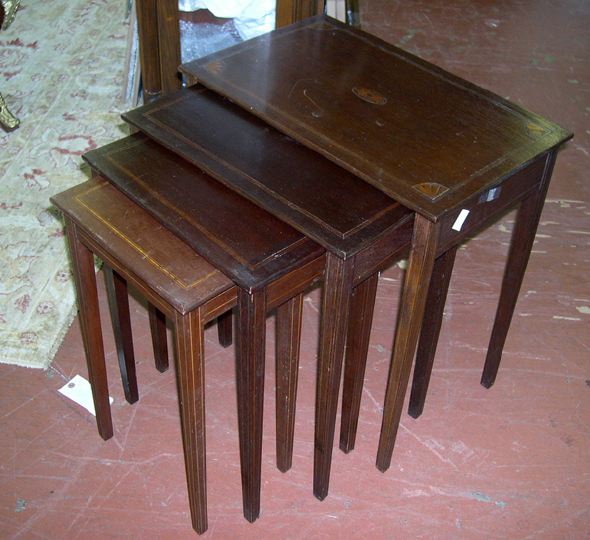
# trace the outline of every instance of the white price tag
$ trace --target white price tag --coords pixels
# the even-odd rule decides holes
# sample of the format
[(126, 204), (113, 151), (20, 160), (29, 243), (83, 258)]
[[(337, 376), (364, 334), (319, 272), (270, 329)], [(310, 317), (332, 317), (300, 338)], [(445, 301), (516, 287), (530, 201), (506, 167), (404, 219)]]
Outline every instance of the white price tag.
[[(58, 390), (62, 394), (83, 407), (96, 417), (90, 382), (79, 375), (77, 375), (72, 379), (68, 383)], [(113, 397), (108, 397), (111, 404), (113, 403)]]
[(461, 231), (463, 225), (466, 219), (470, 212), (470, 211), (466, 209), (462, 209), (459, 214), (454, 223), (452, 227), (452, 229), (457, 231)]

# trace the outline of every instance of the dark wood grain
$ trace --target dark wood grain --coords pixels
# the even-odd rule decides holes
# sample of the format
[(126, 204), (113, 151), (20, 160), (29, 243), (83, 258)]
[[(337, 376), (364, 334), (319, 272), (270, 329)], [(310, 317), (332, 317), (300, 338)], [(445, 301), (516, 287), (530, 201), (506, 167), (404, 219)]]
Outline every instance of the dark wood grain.
[(556, 158), (556, 151), (546, 157), (541, 181), (537, 189), (524, 199), (519, 208), (512, 235), (510, 249), (503, 279), (500, 297), (481, 381), (482, 385), (489, 389), (494, 383), (500, 363), (502, 352), (507, 335), (534, 240)]
[(237, 334), (236, 380), (238, 403), (238, 414), (240, 438), (240, 453), (243, 500), (243, 512), (246, 519), (251, 522), (255, 521), (260, 513), (261, 464), (262, 448), (262, 439), (264, 384), (265, 312), (266, 302), (264, 290), (249, 293), (241, 289), (238, 293), (238, 326), (240, 330)]
[(353, 271), (353, 260), (345, 261), (328, 252), (327, 256), (322, 304), (322, 316), (320, 334), (320, 352), (318, 362), (318, 378), (316, 388), (314, 467), (314, 475), (313, 494), (321, 501), (328, 495), (335, 424), (343, 357), (349, 318)]
[(218, 335), (218, 339), (220, 344), (225, 348), (229, 347), (232, 343), (233, 339), (233, 311), (228, 311), (222, 315), (217, 319)]
[[(141, 135), (136, 135), (89, 154), (85, 157), (94, 168), (103, 174), (200, 253), (241, 287), (240, 292), (251, 300), (265, 293), (265, 287), (321, 256), (323, 248), (209, 177), (187, 162), (177, 159), (175, 155)], [(252, 522), (258, 517), (260, 510), (260, 470), (262, 399), (254, 398), (252, 392), (261, 390), (262, 381), (252, 379), (252, 370), (257, 370), (258, 377), (263, 377), (264, 355), (264, 340), (260, 336), (262, 322), (249, 311), (241, 313), (250, 304), (244, 300), (238, 307), (238, 331), (242, 344), (238, 349), (238, 383), (243, 389), (240, 393), (240, 430), (244, 512), (245, 517)], [(266, 308), (265, 302), (254, 311)]]
[[(89, 243), (95, 251), (99, 251), (106, 256), (111, 252), (116, 252), (120, 258), (109, 265), (114, 269), (135, 268), (142, 283), (149, 283), (158, 294), (147, 296), (145, 284), (140, 291), (148, 297), (156, 296), (155, 306), (169, 316), (171, 309), (156, 298), (161, 296), (168, 304), (181, 313), (185, 313), (234, 285), (232, 281), (208, 263), (186, 244), (177, 238), (105, 180), (101, 179), (85, 183), (52, 197), (52, 202), (69, 216), (89, 238)], [(195, 276), (206, 276), (206, 279), (195, 279)]]
[(438, 257), (435, 261), (426, 301), (426, 310), (417, 348), (413, 379), (408, 412), (412, 417), (417, 418), (422, 414), (434, 361), (435, 354), (443, 318), (443, 313), (457, 249), (457, 246), (451, 248)]
[(252, 115), (203, 87), (194, 87), (162, 98), (156, 102), (123, 114), (124, 118), (159, 143), (197, 166), (218, 180), (343, 258), (348, 258), (367, 245), (387, 228), (410, 219), (413, 213), (368, 184), (269, 126)]
[(113, 436), (113, 430), (108, 391), (108, 384), (104, 356), (104, 350), (100, 320), (93, 254), (80, 239), (79, 233), (75, 225), (66, 217), (66, 229), (72, 264), (72, 270), (76, 289), (79, 312), (79, 320), (85, 348), (89, 381), (91, 385), (98, 431), (103, 440), (107, 440)]
[[(491, 188), (481, 193), (477, 193), (468, 197), (461, 203), (460, 207), (448, 212), (440, 219), (440, 235), (437, 247), (437, 256), (451, 247), (455, 246), (484, 229), (491, 223), (495, 221), (508, 209), (515, 206), (532, 191), (536, 190), (543, 177), (546, 158), (546, 154), (538, 157), (532, 163), (508, 176)], [(462, 210), (468, 210), (469, 214), (460, 230), (453, 228), (454, 223)]]
[(113, 272), (109, 267), (105, 265), (104, 270), (105, 282), (113, 331), (119, 366), (125, 398), (130, 404), (134, 403), (139, 399), (132, 336), (127, 287), (126, 281), (118, 274)]
[[(507, 209), (522, 201), (521, 218), (511, 249), (482, 384), (489, 385), (493, 383), (544, 198), (531, 199), (547, 181), (542, 180), (546, 157), (573, 135), (553, 123), (389, 44), (323, 16), (272, 33), (182, 67), (185, 73), (281, 131), (323, 155), (417, 212), (409, 269), (407, 273), (389, 377), (377, 464), (381, 470), (388, 469), (435, 258), (446, 254), (469, 236), (478, 232)], [(355, 265), (355, 284), (369, 276), (377, 260), (388, 256), (373, 240), (363, 249), (365, 265)], [(436, 316), (427, 319), (423, 333), (433, 354), (443, 306), (439, 301)], [(427, 381), (432, 367), (426, 351), (418, 366), (422, 382)], [(458, 214), (468, 212), (464, 225), (457, 225)]]
[(175, 313), (175, 333), (177, 357), (176, 367), (184, 454), (192, 525), (197, 533), (204, 533), (208, 527), (207, 516), (206, 468), (204, 356), (203, 321), (200, 307), (186, 314)]
[(347, 454), (354, 448), (367, 358), (378, 279), (378, 275), (376, 273), (354, 288), (351, 303), (351, 312), (347, 337), (342, 402), (342, 410), (340, 440), (339, 448)]
[(238, 285), (249, 290), (261, 288), (299, 265), (316, 258), (323, 250), (319, 245), (195, 168), (139, 133), (88, 153), (84, 157), (91, 166), (135, 201), (202, 256), (222, 271)]
[(417, 215), (415, 219), (413, 240), (406, 275), (404, 282), (393, 351), (389, 372), (385, 397), (383, 417), (376, 463), (379, 470), (383, 472), (389, 468), (409, 377), (411, 369), (420, 327), (423, 317), (427, 293), (434, 263), (438, 233), (437, 226), (422, 216)]
[(161, 372), (165, 372), (169, 366), (166, 327), (166, 318), (164, 314), (152, 305), (148, 304), (148, 312), (153, 350), (156, 369)]
[(349, 170), (410, 208), (434, 220), (461, 203), (467, 195), (482, 191), (543, 153), (572, 137), (568, 131), (534, 114), (375, 37), (326, 17), (316, 17), (267, 34), (183, 66), (183, 71), (279, 129)]
[(286, 472), (291, 468), (293, 449), (295, 421), (295, 409), (297, 390), (303, 299), (303, 294), (299, 294), (277, 308), (276, 323), (276, 404), (276, 442), (277, 466), (281, 472)]

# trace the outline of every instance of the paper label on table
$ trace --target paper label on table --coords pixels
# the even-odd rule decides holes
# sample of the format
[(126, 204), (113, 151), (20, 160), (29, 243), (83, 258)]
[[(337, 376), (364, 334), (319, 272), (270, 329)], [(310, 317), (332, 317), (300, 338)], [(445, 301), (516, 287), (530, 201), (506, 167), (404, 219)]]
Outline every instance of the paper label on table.
[(459, 214), (454, 223), (452, 227), (452, 229), (457, 231), (461, 231), (463, 225), (470, 211), (466, 209), (462, 209)]
[[(93, 415), (96, 416), (95, 411), (90, 383), (84, 378), (79, 375), (75, 375), (71, 380), (58, 390), (62, 394), (80, 405)], [(112, 404), (114, 400), (111, 396), (108, 401)]]
[(500, 196), (501, 190), (501, 186), (498, 186), (487, 191), (481, 195), (478, 202), (483, 203), (492, 201), (496, 199)]

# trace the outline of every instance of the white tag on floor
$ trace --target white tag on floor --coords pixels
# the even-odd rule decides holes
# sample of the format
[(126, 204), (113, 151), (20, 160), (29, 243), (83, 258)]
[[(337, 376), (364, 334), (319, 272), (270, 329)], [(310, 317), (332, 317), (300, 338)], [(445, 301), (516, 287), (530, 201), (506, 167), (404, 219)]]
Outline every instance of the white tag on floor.
[(452, 229), (457, 231), (461, 231), (463, 225), (470, 211), (466, 209), (462, 209), (459, 214), (454, 223), (452, 227)]
[[(95, 411), (90, 383), (84, 378), (79, 375), (75, 375), (67, 384), (57, 390), (62, 394), (80, 405), (93, 415), (96, 416)], [(108, 401), (112, 404), (114, 400), (111, 396)]]

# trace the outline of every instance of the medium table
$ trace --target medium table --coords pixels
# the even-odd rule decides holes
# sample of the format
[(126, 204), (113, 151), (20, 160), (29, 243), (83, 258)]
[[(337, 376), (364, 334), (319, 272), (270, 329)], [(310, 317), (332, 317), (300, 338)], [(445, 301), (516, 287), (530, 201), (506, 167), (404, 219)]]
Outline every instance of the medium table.
[[(244, 516), (251, 521), (258, 517), (260, 505), (261, 459), (265, 364), (265, 346), (266, 312), (277, 308), (278, 350), (276, 370), (280, 375), (277, 391), (281, 407), (277, 408), (277, 462), (281, 470), (289, 469), (291, 461), (301, 314), (304, 290), (322, 278), (325, 262), (324, 249), (315, 242), (250, 202), (140, 133), (91, 151), (83, 156), (94, 172), (139, 200), (159, 222), (154, 230), (147, 229), (144, 236), (127, 243), (149, 260), (155, 253), (138, 250), (137, 246), (157, 236), (158, 229), (166, 228), (175, 235), (176, 243), (160, 240), (157, 244), (158, 259), (183, 269), (190, 275), (191, 262), (201, 257), (237, 285), (231, 297), (225, 299), (225, 310), (216, 310), (220, 314), (237, 304), (236, 383), (238, 398), (238, 418)], [(157, 294), (167, 292), (175, 311), (197, 313), (181, 293), (183, 288), (192, 294), (191, 281), (179, 281), (173, 272), (157, 271), (163, 277), (151, 286)], [(190, 468), (196, 464), (189, 451), (186, 462), (191, 500), (199, 500), (204, 504), (204, 482), (192, 483), (205, 472)], [(200, 395), (199, 380), (178, 372), (180, 386)], [(200, 323), (190, 318), (179, 326), (184, 334), (194, 336), (186, 342), (195, 344), (195, 330)], [(201, 512), (196, 512), (191, 501), (193, 525), (198, 532), (206, 530), (206, 519)], [(194, 417), (194, 403), (181, 398), (180, 406), (182, 418)], [(189, 448), (198, 450), (200, 459), (204, 457), (204, 436), (190, 442)], [(136, 265), (119, 265), (120, 270), (132, 275)], [(189, 247), (197, 253), (181, 264)], [(103, 206), (108, 208), (109, 191), (105, 191)], [(109, 224), (114, 217), (106, 215), (101, 220)], [(184, 251), (177, 248), (181, 238), (186, 245)], [(193, 426), (189, 435), (193, 437), (198, 426)], [(187, 356), (196, 361), (197, 354)], [(199, 300), (207, 299), (200, 293)]]
[[(346, 342), (346, 368), (343, 403), (341, 448), (349, 452), (354, 445), (377, 283), (377, 273), (409, 251), (414, 216), (413, 212), (357, 177), (269, 126), (264, 122), (204, 87), (197, 86), (164, 97), (157, 101), (123, 115), (125, 119), (161, 144), (227, 186), (255, 202), (327, 249), (327, 260), (324, 283), (316, 408), (315, 459), (314, 493), (322, 500), (327, 493), (343, 353)], [(431, 329), (437, 321), (432, 320), (422, 333), (425, 354), (434, 354), (438, 333)], [(136, 186), (118, 185), (147, 209), (154, 212)], [(160, 188), (161, 197), (166, 197), (166, 184)]]
[[(559, 147), (573, 135), (559, 126), (377, 38), (322, 15), (256, 38), (182, 67), (188, 76), (230, 99), (269, 124), (321, 154), (416, 212), (409, 263), (406, 275), (386, 393), (377, 464), (383, 472), (389, 467), (406, 389), (435, 261), (450, 272), (457, 245), (475, 234), (510, 207), (520, 204), (481, 383), (487, 387), (493, 385)], [(328, 489), (324, 446), (316, 447), (316, 496), (324, 497)], [(345, 287), (333, 292), (333, 302), (347, 303)], [(345, 335), (346, 317), (334, 322), (337, 335)], [(349, 262), (341, 259), (336, 263), (341, 274), (349, 272)], [(428, 371), (428, 366), (417, 361), (417, 373)], [(337, 385), (319, 391), (337, 392)], [(342, 354), (337, 347), (332, 354)]]

